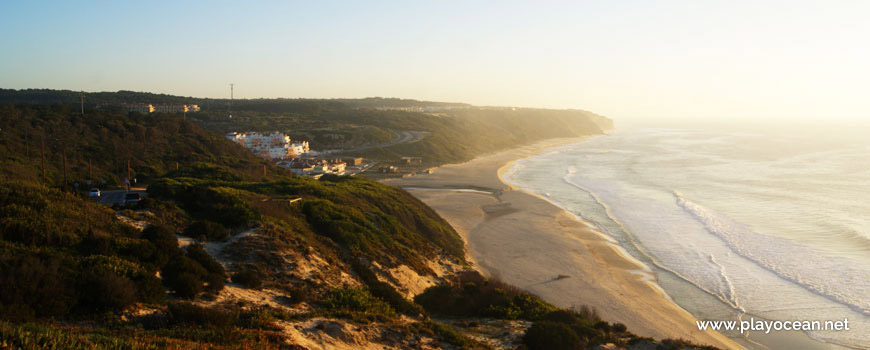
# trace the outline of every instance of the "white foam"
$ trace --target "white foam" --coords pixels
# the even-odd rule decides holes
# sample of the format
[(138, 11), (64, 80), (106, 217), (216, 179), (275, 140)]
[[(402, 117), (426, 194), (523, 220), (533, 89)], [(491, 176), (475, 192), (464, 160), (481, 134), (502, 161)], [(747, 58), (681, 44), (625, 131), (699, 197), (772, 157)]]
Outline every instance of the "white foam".
[(844, 258), (828, 256), (819, 253), (804, 244), (779, 237), (758, 233), (741, 224), (685, 198), (675, 191), (674, 195), (678, 204), (704, 225), (707, 230), (720, 238), (738, 254), (751, 260), (782, 277), (826, 297), (849, 306), (853, 309), (866, 315), (870, 315), (870, 271), (856, 267), (854, 262)]

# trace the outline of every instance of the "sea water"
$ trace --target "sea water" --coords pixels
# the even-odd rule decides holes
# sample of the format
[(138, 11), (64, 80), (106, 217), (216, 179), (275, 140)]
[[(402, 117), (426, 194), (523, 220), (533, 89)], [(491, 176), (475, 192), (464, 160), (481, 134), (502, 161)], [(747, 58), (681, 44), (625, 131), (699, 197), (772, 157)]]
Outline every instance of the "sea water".
[[(850, 331), (809, 331), (798, 340), (818, 344), (835, 344), (853, 348), (870, 349), (870, 139), (858, 133), (717, 131), (682, 129), (634, 129), (597, 137), (515, 162), (503, 177), (512, 185), (540, 196), (581, 217), (612, 238), (656, 273), (658, 283), (677, 304), (703, 320), (770, 320), (849, 321)], [(723, 332), (749, 347), (764, 348), (765, 335), (758, 332)]]

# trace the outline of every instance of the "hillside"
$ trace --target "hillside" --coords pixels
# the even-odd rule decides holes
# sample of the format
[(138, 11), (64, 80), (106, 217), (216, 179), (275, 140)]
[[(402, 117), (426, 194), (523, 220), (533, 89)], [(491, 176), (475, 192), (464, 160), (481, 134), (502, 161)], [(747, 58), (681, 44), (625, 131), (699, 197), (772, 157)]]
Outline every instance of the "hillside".
[[(628, 349), (659, 344), (630, 334), (622, 325), (603, 322), (590, 310), (560, 310), (534, 296), (500, 282), (484, 279), (467, 265), (462, 240), (443, 218), (404, 190), (361, 178), (326, 176), (318, 180), (293, 176), (257, 158), (239, 146), (174, 114), (142, 115), (108, 111), (88, 111), (84, 116), (64, 105), (5, 105), (0, 110), (0, 147), (3, 165), (0, 182), (0, 345), (13, 348), (105, 348), (110, 349), (199, 348), (234, 349), (481, 348), (576, 349), (612, 342)], [(132, 206), (111, 208), (97, 204), (62, 181), (63, 150), (67, 151), (67, 182), (84, 181), (89, 159), (94, 178), (114, 181), (126, 175), (126, 159), (130, 159), (133, 175), (147, 180), (149, 197)], [(58, 140), (47, 148), (47, 181), (41, 179), (41, 146), (43, 138)], [(676, 341), (664, 343), (680, 349), (685, 343)], [(399, 113), (391, 123), (402, 123)]]
[[(401, 157), (421, 157), (426, 165), (436, 165), (466, 161), (478, 155), (497, 151), (550, 138), (599, 134), (614, 127), (611, 120), (587, 111), (488, 107), (477, 107), (466, 104), (387, 98), (341, 99), (239, 99), (232, 101), (232, 118), (228, 118), (231, 102), (227, 99), (210, 99), (124, 91), (85, 93), (85, 109), (90, 113), (125, 103), (193, 103), (202, 106), (202, 112), (188, 114), (189, 119), (204, 128), (221, 134), (236, 131), (281, 131), (295, 139), (308, 140), (315, 150), (348, 149), (370, 145), (385, 144), (397, 136), (396, 131), (424, 132), (427, 136), (418, 142), (400, 144), (346, 153), (342, 155), (357, 155), (382, 161), (394, 161)], [(0, 90), (0, 102), (30, 103), (44, 105), (59, 104), (78, 111), (80, 94), (72, 91), (50, 90)]]

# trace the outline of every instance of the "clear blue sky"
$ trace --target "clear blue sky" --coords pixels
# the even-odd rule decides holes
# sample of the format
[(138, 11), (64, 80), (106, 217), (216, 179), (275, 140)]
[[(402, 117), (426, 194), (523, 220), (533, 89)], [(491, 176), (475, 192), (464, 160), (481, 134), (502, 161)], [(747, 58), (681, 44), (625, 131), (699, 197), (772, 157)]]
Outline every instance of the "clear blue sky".
[(870, 1), (572, 1), (558, 2), (454, 1), (421, 2), (305, 1), (296, 2), (188, 1), (181, 4), (165, 1), (5, 1), (0, 4), (0, 45), (0, 88), (51, 88), (96, 91), (130, 90), (213, 97), (228, 96), (228, 82), (236, 83), (236, 97), (356, 97), (379, 96), (467, 102), (475, 104), (587, 109), (616, 118), (843, 118), (857, 120), (870, 117), (867, 87), (870, 77)]

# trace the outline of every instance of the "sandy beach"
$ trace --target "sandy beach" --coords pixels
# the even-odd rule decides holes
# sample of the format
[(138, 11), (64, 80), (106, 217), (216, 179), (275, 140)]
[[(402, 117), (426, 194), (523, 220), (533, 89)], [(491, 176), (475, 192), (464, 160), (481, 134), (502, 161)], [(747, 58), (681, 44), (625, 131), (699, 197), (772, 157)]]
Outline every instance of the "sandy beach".
[(575, 216), (534, 195), (512, 189), (501, 180), (500, 176), (513, 161), (537, 154), (551, 147), (582, 141), (576, 138), (547, 140), (536, 144), (481, 157), (466, 163), (442, 166), (430, 173), (407, 178), (388, 180), (389, 184), (404, 187), (434, 209), (452, 225), (465, 239), (469, 260), (484, 273), (529, 291), (560, 307), (593, 306), (606, 321), (623, 323), (635, 334), (656, 338), (681, 338), (726, 349), (741, 349), (739, 345), (717, 332), (697, 330), (694, 317), (671, 301), (652, 281), (654, 277), (637, 262)]

